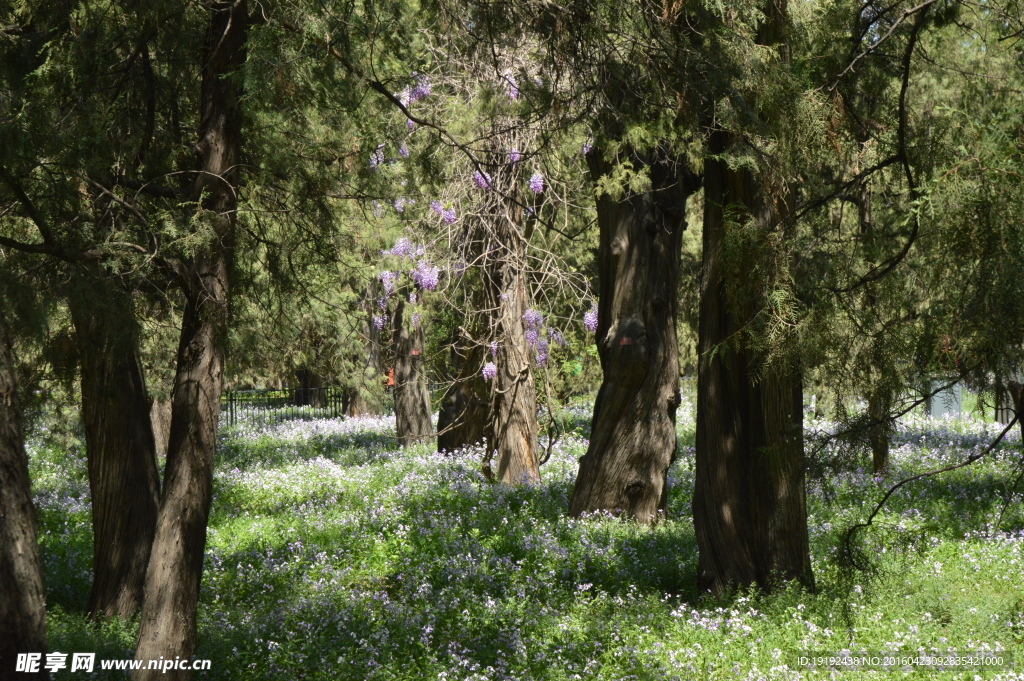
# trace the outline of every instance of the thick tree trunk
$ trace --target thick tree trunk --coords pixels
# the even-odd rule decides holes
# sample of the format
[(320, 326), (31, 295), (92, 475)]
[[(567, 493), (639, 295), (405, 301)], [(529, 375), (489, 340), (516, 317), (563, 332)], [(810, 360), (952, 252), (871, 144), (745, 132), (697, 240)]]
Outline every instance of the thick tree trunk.
[[(623, 514), (642, 523), (654, 523), (665, 508), (667, 472), (676, 452), (675, 415), (680, 401), (678, 346), (676, 334), (678, 282), (687, 197), (698, 187), (695, 177), (681, 164), (660, 163), (650, 166), (652, 190), (617, 200), (603, 194), (597, 203), (600, 243), (598, 258), (600, 290), (597, 337), (598, 350), (604, 375), (595, 405), (589, 449), (582, 458), (570, 505), (571, 515), (600, 511)], [(606, 172), (592, 152), (592, 171), (595, 178)]]
[[(42, 576), (42, 563), (38, 546), (35, 511), (32, 501), (27, 457), (24, 447), (21, 410), (18, 397), (11, 343), (4, 313), (0, 309), (0, 681), (12, 681), (23, 679), (48, 679), (50, 675), (41, 668), (45, 661), (46, 643), (45, 605)], [(38, 673), (28, 674), (15, 672), (18, 653), (38, 653), (42, 655)]]
[(484, 441), (488, 410), (487, 388), (480, 371), (486, 350), (482, 347), (463, 348), (461, 353), (453, 350), (453, 358), (456, 364), (455, 377), (442, 398), (438, 421), (437, 451), (442, 452), (452, 452)]
[(81, 371), (81, 399), (92, 504), (94, 544), (94, 579), (89, 605), (91, 616), (132, 617), (141, 606), (145, 576), (156, 525), (159, 491), (159, 480), (149, 403), (138, 349), (138, 332), (129, 295), (104, 279), (103, 272), (85, 272), (74, 281), (77, 289), (68, 299), (76, 334)]
[(397, 437), (403, 447), (428, 439), (432, 435), (431, 408), (430, 398), (423, 365), (423, 355), (424, 341), (422, 327), (412, 328), (412, 322), (406, 320), (406, 302), (400, 296), (394, 315), (393, 335), (395, 358), (395, 408)]
[(484, 473), (489, 479), (494, 477), (490, 462), (496, 457), (498, 462), (497, 479), (506, 484), (534, 483), (540, 480), (538, 456), (538, 431), (537, 408), (532, 361), (532, 349), (527, 340), (523, 316), (528, 307), (528, 297), (525, 270), (518, 258), (504, 258), (487, 274), (489, 305), (495, 311), (496, 331), (499, 347), (495, 361), (497, 373), (492, 385), (489, 417), (485, 433), (487, 453), (484, 464)]
[[(241, 78), (238, 72), (244, 64), (247, 29), (246, 1), (213, 3), (202, 80), (198, 178), (194, 193), (214, 234), (207, 249), (193, 257), (182, 276), (186, 300), (177, 359), (168, 454), (157, 527), (145, 589), (145, 597), (136, 652), (137, 660), (190, 658), (196, 647), (196, 617), (212, 488), (213, 469), (227, 339), (228, 311), (239, 179), (242, 116), (240, 110)], [(142, 670), (133, 673), (135, 681), (162, 679), (185, 680), (189, 672)]]
[(150, 416), (155, 444), (155, 451), (158, 462), (166, 457), (170, 426), (172, 404), (170, 399), (162, 398), (154, 398), (151, 403)]
[[(766, 229), (779, 223), (779, 210), (764, 199), (749, 171), (730, 169), (725, 162), (711, 157), (705, 163), (705, 196), (703, 246), (703, 268), (699, 324), (699, 363), (696, 442), (696, 474), (693, 515), (699, 551), (698, 587), (717, 595), (754, 584), (768, 589), (778, 580), (796, 578), (813, 589), (806, 519), (802, 415), (802, 381), (799, 369), (772, 367), (758, 379), (757, 358), (747, 349), (743, 333), (761, 306), (751, 267), (726, 268), (725, 255), (729, 234), (725, 213), (727, 205), (747, 212)], [(725, 152), (730, 138), (723, 132), (712, 134), (711, 154)]]

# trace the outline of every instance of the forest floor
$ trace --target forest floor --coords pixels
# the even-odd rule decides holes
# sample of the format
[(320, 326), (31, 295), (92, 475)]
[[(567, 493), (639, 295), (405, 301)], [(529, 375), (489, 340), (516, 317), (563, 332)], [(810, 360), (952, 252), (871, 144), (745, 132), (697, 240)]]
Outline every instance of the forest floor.
[[(678, 423), (682, 453), (670, 472), (669, 518), (651, 530), (608, 518), (576, 520), (565, 517), (578, 457), (585, 452), (590, 408), (583, 406), (562, 414), (569, 433), (557, 441), (540, 485), (513, 488), (487, 483), (479, 472), (479, 450), (443, 457), (423, 447), (402, 451), (395, 446), (393, 418), (286, 421), (269, 425), (243, 423), (222, 431), (200, 607), (198, 658), (211, 659), (211, 671), (193, 673), (196, 679), (637, 679), (832, 678), (832, 668), (802, 666), (799, 655), (897, 651), (903, 656), (1009, 650), (1003, 667), (943, 673), (943, 678), (1018, 678), (1007, 663), (1017, 650), (1016, 670), (1024, 669), (1024, 531), (1020, 492), (1013, 491), (1021, 460), (1018, 432), (976, 465), (906, 485), (890, 501), (859, 543), (866, 570), (854, 569), (839, 551), (847, 527), (865, 517), (890, 484), (903, 476), (964, 459), (990, 442), (1002, 427), (973, 420), (906, 419), (893, 437), (893, 471), (884, 480), (862, 470), (867, 455), (818, 442), (829, 423), (808, 423), (810, 540), (818, 593), (797, 587), (714, 600), (695, 591), (697, 551), (689, 508), (693, 477), (693, 405), (684, 403)], [(31, 468), (41, 522), (51, 651), (97, 653), (97, 660), (131, 657), (136, 623), (115, 620), (93, 625), (83, 616), (91, 578), (92, 539), (86, 467), (81, 441), (39, 430), (30, 442)], [(861, 678), (931, 678), (937, 671), (860, 671)], [(55, 678), (125, 678), (124, 672), (98, 670), (94, 674), (59, 672)], [(994, 526), (1007, 499), (1011, 501), (998, 531)]]

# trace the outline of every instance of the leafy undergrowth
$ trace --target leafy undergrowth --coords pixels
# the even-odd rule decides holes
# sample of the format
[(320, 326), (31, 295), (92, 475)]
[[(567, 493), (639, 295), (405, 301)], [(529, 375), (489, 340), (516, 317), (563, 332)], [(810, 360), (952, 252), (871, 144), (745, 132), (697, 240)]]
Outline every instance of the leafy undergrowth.
[[(794, 586), (766, 595), (748, 592), (717, 601), (696, 592), (697, 551), (689, 509), (693, 477), (692, 410), (685, 402), (680, 414), (681, 456), (671, 472), (670, 518), (651, 530), (609, 518), (569, 519), (565, 514), (577, 461), (586, 449), (586, 419), (567, 413), (562, 422), (574, 429), (555, 445), (541, 485), (511, 488), (489, 483), (479, 474), (479, 450), (442, 456), (423, 448), (401, 451), (393, 444), (393, 419), (284, 422), (275, 426), (238, 426), (222, 433), (200, 608), (198, 657), (212, 660), (212, 669), (193, 678), (244, 679), (630, 679), (832, 678), (837, 672), (798, 665), (798, 654), (846, 651), (948, 652), (1024, 648), (1024, 527), (1017, 495), (1003, 516), (1001, 530), (992, 527), (1011, 491), (1020, 455), (1016, 437), (975, 466), (911, 484), (895, 494), (872, 527), (857, 535), (858, 569), (838, 550), (848, 526), (866, 517), (890, 483), (902, 476), (963, 459), (992, 439), (996, 426), (970, 421), (907, 420), (893, 439), (893, 473), (883, 481), (855, 467), (834, 465), (808, 484), (809, 524), (817, 594)], [(34, 444), (32, 460), (45, 560), (51, 650), (98, 653), (97, 658), (126, 657), (133, 646), (135, 622), (89, 623), (83, 614), (90, 581), (91, 545), (88, 491), (81, 448)], [(860, 676), (930, 678), (938, 672), (875, 670)], [(973, 670), (943, 676), (1016, 678), (1011, 670)], [(830, 426), (809, 423), (809, 448)], [(96, 672), (91, 678), (123, 678), (123, 672)], [(90, 678), (82, 671), (57, 677)]]

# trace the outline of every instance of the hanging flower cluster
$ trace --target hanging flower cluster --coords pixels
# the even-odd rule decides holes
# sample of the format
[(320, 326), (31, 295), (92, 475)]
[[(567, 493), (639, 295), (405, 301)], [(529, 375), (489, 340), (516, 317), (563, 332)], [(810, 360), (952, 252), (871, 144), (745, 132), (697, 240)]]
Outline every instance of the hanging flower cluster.
[(596, 303), (593, 303), (591, 309), (584, 314), (584, 325), (590, 333), (595, 333), (597, 331), (598, 323), (598, 312)]
[(518, 164), (522, 157), (521, 152), (516, 148), (512, 148), (509, 153), (509, 157), (512, 164), (514, 165)]
[(544, 177), (539, 171), (531, 176), (529, 183), (530, 189), (537, 194), (543, 193), (545, 189), (545, 184)]
[[(564, 347), (565, 343), (564, 337), (559, 330), (544, 327), (544, 315), (535, 309), (528, 309), (522, 317), (527, 327), (525, 333), (526, 340), (536, 351), (535, 359), (538, 367), (545, 366), (549, 359), (550, 342), (553, 341)], [(543, 338), (540, 333), (546, 329), (547, 338)]]
[(371, 154), (369, 160), (369, 166), (371, 170), (375, 170), (379, 165), (385, 162), (384, 147), (384, 143), (380, 143), (377, 147)]
[(487, 173), (478, 170), (474, 172), (474, 179), (477, 185), (481, 189), (491, 189), (492, 177)]
[(508, 96), (512, 101), (518, 100), (520, 92), (519, 90), (517, 81), (511, 71), (511, 70), (505, 72), (504, 77), (508, 87)]
[(494, 362), (487, 362), (482, 369), (482, 375), (485, 380), (489, 381), (495, 378), (497, 374), (497, 367)]

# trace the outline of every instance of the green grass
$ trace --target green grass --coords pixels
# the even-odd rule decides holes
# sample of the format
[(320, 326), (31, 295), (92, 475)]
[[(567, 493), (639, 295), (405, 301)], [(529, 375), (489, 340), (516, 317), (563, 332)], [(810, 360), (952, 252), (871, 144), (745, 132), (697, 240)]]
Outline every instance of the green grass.
[[(812, 554), (818, 593), (792, 586), (767, 595), (751, 592), (716, 601), (695, 590), (697, 551), (689, 509), (693, 475), (692, 415), (686, 403), (680, 414), (681, 457), (671, 472), (670, 519), (650, 530), (612, 519), (572, 520), (565, 515), (577, 458), (586, 450), (586, 410), (562, 416), (571, 433), (558, 443), (540, 486), (513, 488), (487, 483), (478, 472), (479, 450), (445, 458), (423, 449), (397, 450), (388, 423), (374, 419), (337, 424), (296, 422), (263, 429), (239, 427), (222, 434), (200, 608), (198, 657), (212, 659), (212, 669), (193, 677), (224, 679), (632, 679), (831, 678), (831, 672), (797, 666), (799, 651), (881, 650), (930, 651), (1024, 648), (1024, 524), (1016, 491), (998, 532), (991, 526), (1008, 497), (1020, 456), (1016, 440), (976, 466), (913, 484), (898, 493), (858, 543), (864, 570), (853, 569), (837, 549), (848, 526), (865, 517), (893, 478), (964, 458), (994, 431), (983, 423), (913, 420), (902, 425), (893, 442), (894, 471), (887, 481), (858, 470), (864, 461), (827, 446), (808, 490)], [(46, 575), (51, 650), (98, 653), (97, 658), (124, 658), (134, 645), (135, 622), (89, 623), (83, 613), (90, 582), (91, 544), (85, 465), (79, 443), (33, 446), (32, 467), (39, 502)], [(858, 676), (931, 678), (936, 672), (873, 672)], [(963, 678), (1013, 677), (1007, 672), (970, 672)], [(123, 672), (104, 672), (91, 678), (123, 678)]]

